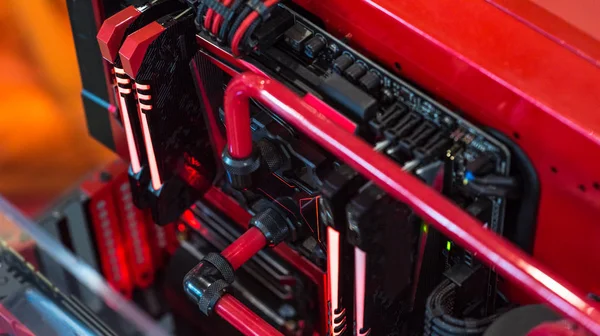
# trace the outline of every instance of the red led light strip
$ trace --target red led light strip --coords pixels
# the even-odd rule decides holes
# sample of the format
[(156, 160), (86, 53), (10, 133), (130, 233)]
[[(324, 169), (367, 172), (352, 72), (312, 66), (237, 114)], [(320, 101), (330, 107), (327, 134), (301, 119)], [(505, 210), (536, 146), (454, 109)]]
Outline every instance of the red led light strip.
[[(370, 145), (326, 118), (319, 112), (283, 85), (272, 80), (253, 74), (245, 74), (237, 75), (230, 83), (225, 93), (225, 115), (239, 116), (236, 129), (249, 129), (250, 124), (241, 125), (248, 117), (248, 99), (253, 98), (258, 100), (317, 143), (363, 175), (370, 179), (390, 195), (411, 207), (417, 214), (455, 242), (476, 254), (480, 260), (493, 267), (508, 280), (514, 282), (537, 299), (547, 303), (563, 314), (571, 318), (593, 333), (600, 334), (600, 312), (596, 304), (587, 300), (585, 294), (545, 268), (541, 264), (486, 228), (477, 220), (413, 176), (406, 172), (393, 161), (380, 153), (375, 152)], [(240, 137), (236, 140), (251, 142), (251, 138)], [(235, 118), (226, 118), (228, 128)]]
[(150, 90), (150, 85), (136, 83), (136, 88), (138, 91), (138, 99), (139, 115), (142, 126), (142, 131), (144, 138), (145, 145), (147, 150), (148, 162), (150, 169), (151, 183), (154, 190), (158, 190), (162, 187), (162, 182), (159, 171), (152, 140), (146, 115), (146, 111), (148, 112), (152, 110), (152, 106), (141, 102), (139, 90)]
[(126, 75), (123, 69), (114, 67), (116, 82), (124, 86), (128, 86), (130, 87), (124, 88), (117, 84), (119, 98), (120, 110), (126, 137), (129, 153), (131, 166), (133, 173), (138, 173), (141, 169), (141, 165), (139, 157), (137, 145), (134, 136), (126, 102), (126, 96), (132, 94), (131, 86), (131, 82), (129, 78), (121, 78), (116, 75)]
[(355, 295), (356, 323), (355, 335), (359, 336), (368, 335), (370, 331), (370, 329), (364, 332), (360, 331), (364, 329), (365, 303), (366, 281), (366, 260), (367, 256), (366, 253), (357, 247), (355, 247)]
[[(341, 257), (340, 250), (340, 233), (331, 227), (327, 227), (327, 263), (327, 269), (329, 289), (330, 313), (330, 326), (331, 334), (335, 336), (343, 334), (346, 329), (346, 323), (347, 317), (344, 316), (343, 320), (338, 323), (334, 322), (345, 313), (345, 309), (342, 309), (339, 304), (339, 290), (340, 268), (340, 261)], [(335, 331), (341, 326), (343, 326), (339, 331)]]

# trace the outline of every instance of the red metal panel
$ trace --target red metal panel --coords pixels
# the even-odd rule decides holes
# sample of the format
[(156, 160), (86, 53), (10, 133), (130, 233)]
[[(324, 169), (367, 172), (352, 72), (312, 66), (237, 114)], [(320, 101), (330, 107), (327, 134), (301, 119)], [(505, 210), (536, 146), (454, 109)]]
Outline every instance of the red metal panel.
[[(487, 0), (491, 3), (517, 20), (537, 31), (541, 34), (586, 59), (596, 65), (600, 65), (600, 44), (597, 39), (600, 38), (600, 26), (596, 32), (597, 36), (595, 38), (589, 35), (553, 13), (544, 9), (540, 6), (549, 5), (549, 1), (538, 1), (539, 5), (535, 5), (534, 1), (512, 0)], [(591, 12), (595, 19), (596, 14), (600, 12), (600, 3), (598, 3), (596, 8), (590, 8)], [(579, 1), (577, 6), (570, 7), (580, 7), (583, 1)], [(599, 25), (600, 21), (596, 20)]]
[[(529, 0), (577, 28), (581, 31), (586, 33), (595, 39), (600, 40), (600, 22), (598, 19), (598, 13), (600, 13), (600, 2), (593, 0), (578, 0), (576, 4), (568, 0)], [(533, 18), (528, 17), (528, 21)]]
[[(372, 0), (368, 1), (331, 0), (325, 1), (297, 0), (297, 2), (324, 19), (329, 29), (342, 36), (348, 36), (352, 45), (463, 110), (473, 119), (511, 135), (532, 159), (543, 186), (534, 255), (546, 264), (585, 291), (600, 291), (600, 267), (589, 267), (600, 264), (600, 252), (591, 250), (600, 244), (597, 220), (600, 216), (600, 116), (600, 68), (556, 39), (552, 39), (488, 2), (464, 0), (456, 1), (435, 0), (421, 1)], [(594, 54), (598, 44), (588, 39), (591, 49), (577, 43), (588, 54)]]

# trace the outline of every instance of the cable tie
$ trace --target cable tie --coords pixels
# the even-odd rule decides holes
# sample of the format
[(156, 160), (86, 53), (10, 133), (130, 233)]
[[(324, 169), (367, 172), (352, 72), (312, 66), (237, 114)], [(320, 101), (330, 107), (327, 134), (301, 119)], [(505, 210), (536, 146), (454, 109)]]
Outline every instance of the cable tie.
[(254, 11), (258, 13), (262, 20), (265, 21), (269, 18), (271, 13), (270, 12), (269, 7), (265, 6), (263, 2), (260, 0), (249, 0), (246, 4), (246, 6), (250, 8)]
[(208, 7), (210, 8), (216, 13), (224, 18), (233, 15), (233, 10), (226, 6), (224, 4), (217, 0), (204, 0), (204, 4)]

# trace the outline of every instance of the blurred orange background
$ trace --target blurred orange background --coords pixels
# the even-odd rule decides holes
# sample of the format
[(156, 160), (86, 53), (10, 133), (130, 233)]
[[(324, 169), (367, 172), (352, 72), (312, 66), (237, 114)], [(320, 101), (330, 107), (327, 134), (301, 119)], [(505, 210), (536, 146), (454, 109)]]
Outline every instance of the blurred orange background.
[(88, 136), (80, 95), (81, 85), (65, 0), (0, 0), (0, 107), (0, 193), (28, 213), (34, 213), (45, 207), (50, 200), (59, 196), (71, 187), (88, 172), (114, 159), (114, 155)]

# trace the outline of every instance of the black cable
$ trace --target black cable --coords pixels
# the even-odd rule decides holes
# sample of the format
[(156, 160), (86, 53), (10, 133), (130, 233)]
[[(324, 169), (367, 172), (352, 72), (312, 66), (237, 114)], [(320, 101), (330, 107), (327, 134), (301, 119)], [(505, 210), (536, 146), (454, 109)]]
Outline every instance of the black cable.
[(250, 49), (255, 46), (251, 38), (254, 32), (264, 21), (268, 20), (270, 16), (272, 11), (277, 7), (278, 2), (269, 7), (265, 7), (262, 13), (259, 12), (259, 17), (250, 25), (242, 38), (240, 42), (240, 49), (244, 49), (246, 48)]
[(248, 7), (245, 7), (243, 11), (238, 15), (233, 24), (228, 34), (227, 39), (228, 40), (224, 41), (225, 44), (229, 44), (231, 43), (236, 32), (243, 21), (252, 11), (252, 9)]
[[(249, 46), (249, 39), (253, 33), (256, 28), (270, 15), (271, 11), (278, 7), (276, 2), (275, 4), (269, 7), (265, 7), (263, 12), (259, 12), (259, 16), (248, 28), (244, 34), (240, 42), (240, 47)], [(246, 6), (242, 12), (238, 15), (228, 34), (227, 42), (230, 43), (232, 42), (233, 38), (239, 27), (246, 17), (257, 9), (247, 6)]]
[(238, 13), (238, 12), (241, 7), (243, 3), (241, 0), (234, 0), (233, 5), (232, 3), (231, 9), (234, 14), (230, 17), (224, 19), (221, 25), (218, 36), (218, 40), (219, 40), (223, 43), (227, 44), (229, 40), (226, 40), (229, 31), (229, 27), (233, 20), (237, 18), (238, 17), (240, 13)]
[(491, 185), (482, 185), (474, 181), (470, 181), (464, 186), (469, 190), (479, 195), (498, 197), (502, 197), (502, 198), (515, 196), (515, 191), (511, 188), (509, 188)]
[(489, 185), (505, 187), (515, 188), (519, 187), (516, 178), (508, 176), (488, 175), (481, 177), (475, 176), (470, 180), (481, 185)]
[[(510, 151), (513, 157), (511, 169), (519, 174), (520, 182), (520, 199), (513, 201), (513, 205), (509, 200), (508, 206), (518, 208), (515, 221), (505, 221), (504, 236), (514, 243), (527, 253), (533, 253), (533, 247), (537, 225), (537, 217), (541, 188), (539, 179), (536, 171), (532, 163), (525, 152), (509, 137), (497, 130), (486, 126), (485, 130), (505, 145)], [(513, 222), (512, 227), (506, 224)]]
[(208, 9), (208, 6), (204, 5), (204, 1), (199, 1), (199, 4), (197, 8), (197, 13), (195, 21), (195, 24), (198, 30), (205, 31), (207, 31), (203, 24), (205, 14)]
[(448, 308), (454, 300), (453, 296), (457, 286), (448, 279), (446, 279), (432, 291), (426, 301), (425, 318), (424, 325), (433, 335), (446, 335), (450, 336), (457, 335), (478, 335), (484, 332), (490, 324), (501, 315), (498, 313), (479, 319), (461, 319), (454, 317)]
[(251, 37), (254, 32), (259, 25), (262, 24), (262, 19), (259, 17), (250, 25), (242, 38), (240, 42), (240, 48), (241, 50), (245, 50), (246, 48), (251, 49), (253, 46), (251, 42)]

